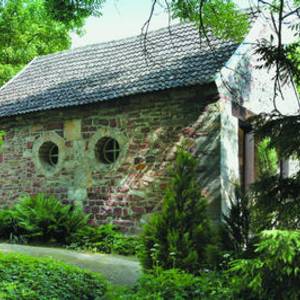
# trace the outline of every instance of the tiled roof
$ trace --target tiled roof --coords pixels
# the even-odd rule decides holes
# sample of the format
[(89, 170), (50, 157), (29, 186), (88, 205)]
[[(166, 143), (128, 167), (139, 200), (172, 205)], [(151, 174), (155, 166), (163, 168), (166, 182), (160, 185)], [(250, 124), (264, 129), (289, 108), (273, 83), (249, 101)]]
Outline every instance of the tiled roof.
[(216, 50), (212, 51), (205, 41), (200, 39), (197, 30), (190, 24), (178, 24), (171, 27), (151, 32), (147, 36), (146, 49), (144, 42), (144, 38), (141, 36), (88, 46), (36, 58), (19, 74), (0, 90), (0, 117), (8, 116), (62, 107), (81, 105), (100, 101), (111, 100), (130, 95), (157, 91), (171, 88), (188, 86), (212, 82), (216, 74), (233, 53), (237, 45), (231, 42), (222, 41), (210, 36), (211, 46)]

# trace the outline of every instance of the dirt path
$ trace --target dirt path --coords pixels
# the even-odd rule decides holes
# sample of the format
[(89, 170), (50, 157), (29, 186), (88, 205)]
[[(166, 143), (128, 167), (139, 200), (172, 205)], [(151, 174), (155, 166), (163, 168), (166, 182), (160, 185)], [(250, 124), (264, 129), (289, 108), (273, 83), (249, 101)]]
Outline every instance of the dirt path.
[(137, 259), (133, 257), (127, 257), (115, 255), (102, 254), (84, 253), (65, 249), (42, 247), (8, 244), (0, 243), (0, 251), (7, 252), (16, 252), (30, 255), (38, 257), (49, 257), (69, 263), (91, 271), (101, 273), (111, 282), (115, 284), (131, 286), (136, 282), (141, 273), (141, 268)]

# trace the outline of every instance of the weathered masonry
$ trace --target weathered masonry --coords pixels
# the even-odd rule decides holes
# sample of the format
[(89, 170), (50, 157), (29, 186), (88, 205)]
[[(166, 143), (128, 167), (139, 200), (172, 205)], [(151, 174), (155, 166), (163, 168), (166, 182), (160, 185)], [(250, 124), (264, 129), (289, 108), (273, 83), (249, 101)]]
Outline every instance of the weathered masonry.
[[(208, 137), (208, 132), (218, 134), (220, 123), (213, 111), (217, 107), (204, 105), (215, 96), (209, 92), (206, 96), (201, 87), (191, 89), (176, 89), (157, 94), (129, 97), (110, 103), (102, 103), (90, 105), (84, 109), (78, 108), (59, 109), (52, 112), (41, 112), (15, 118), (7, 119), (1, 127), (6, 131), (5, 146), (1, 158), (0, 196), (3, 202), (14, 201), (23, 193), (35, 194), (40, 192), (57, 195), (62, 200), (75, 201), (93, 215), (95, 222), (104, 222), (113, 221), (121, 227), (135, 226), (141, 216), (152, 211), (160, 202), (165, 183), (164, 177), (167, 165), (174, 157), (176, 146), (184, 136), (188, 136), (185, 132), (191, 125), (195, 124), (202, 113), (211, 119), (209, 124), (205, 124), (198, 134), (203, 137)], [(218, 178), (219, 174), (216, 164), (213, 177)], [(205, 172), (205, 163), (200, 172)], [(217, 181), (214, 188), (220, 189)], [(207, 91), (212, 91), (208, 85)], [(211, 151), (206, 155), (212, 155)]]
[[(145, 58), (144, 47), (138, 37), (75, 49), (35, 59), (19, 74), (0, 90), (0, 129), (6, 132), (5, 143), (0, 156), (0, 193), (1, 205), (13, 203), (24, 193), (35, 194), (42, 193), (55, 195), (63, 201), (76, 203), (92, 214), (92, 221), (96, 223), (113, 222), (126, 231), (135, 231), (146, 215), (159, 208), (167, 178), (167, 168), (174, 157), (176, 147), (184, 141), (198, 158), (199, 185), (210, 201), (210, 210), (213, 218), (220, 219), (233, 192), (233, 185), (250, 172), (242, 169), (239, 160), (239, 126), (247, 121), (247, 114), (269, 110), (270, 104), (261, 104), (259, 99), (270, 92), (260, 81), (261, 71), (253, 68), (255, 59), (248, 46), (240, 45), (212, 38), (215, 50), (211, 51), (203, 40), (199, 48), (199, 36), (191, 24), (172, 26), (172, 35), (165, 29), (150, 33), (148, 38), (150, 58)], [(249, 40), (267, 31), (259, 22), (248, 35), (245, 45), (250, 45)], [(233, 98), (226, 88), (226, 83), (236, 88), (240, 94), (238, 98)], [(231, 73), (236, 68), (245, 75), (240, 77)], [(269, 85), (272, 77), (268, 74), (263, 77)]]

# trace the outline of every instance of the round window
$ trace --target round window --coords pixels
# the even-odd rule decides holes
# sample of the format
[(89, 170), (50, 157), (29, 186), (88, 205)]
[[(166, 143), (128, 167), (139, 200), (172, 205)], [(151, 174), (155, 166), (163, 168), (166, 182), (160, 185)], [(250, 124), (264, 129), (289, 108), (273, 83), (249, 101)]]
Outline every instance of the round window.
[(49, 166), (54, 167), (57, 165), (59, 158), (59, 150), (58, 146), (54, 143), (49, 141), (42, 144), (42, 145), (39, 150), (39, 157), (42, 163)]
[(103, 137), (98, 141), (96, 145), (95, 154), (98, 160), (103, 163), (107, 164), (111, 164), (115, 162), (118, 158), (120, 154), (120, 146), (117, 140), (109, 137)]

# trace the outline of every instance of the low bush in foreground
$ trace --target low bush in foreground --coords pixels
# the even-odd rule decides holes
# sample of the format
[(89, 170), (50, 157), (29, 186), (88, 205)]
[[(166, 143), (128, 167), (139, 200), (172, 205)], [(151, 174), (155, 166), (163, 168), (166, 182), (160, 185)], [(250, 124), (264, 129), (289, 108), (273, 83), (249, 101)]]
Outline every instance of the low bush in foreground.
[(221, 300), (230, 299), (230, 291), (225, 284), (225, 277), (221, 273), (213, 272), (208, 272), (200, 276), (195, 276), (177, 269), (164, 270), (166, 271), (157, 269), (154, 274), (147, 274), (143, 275), (134, 289), (115, 289), (110, 292), (110, 299), (119, 300), (143, 300), (141, 299), (150, 300), (163, 300), (176, 299), (178, 300), (191, 299)]
[(87, 226), (89, 216), (85, 214), (82, 210), (71, 205), (64, 205), (57, 199), (53, 197), (47, 197), (41, 194), (32, 197), (28, 196), (24, 197), (11, 208), (4, 209), (0, 211), (0, 238), (13, 240), (17, 242), (32, 242), (53, 243), (64, 244), (68, 243), (70, 238), (79, 230)]
[(106, 282), (101, 276), (51, 259), (43, 258), (33, 258), (25, 255), (7, 254), (0, 253), (0, 299), (36, 300), (59, 299), (82, 300), (103, 299), (107, 289)]
[(300, 276), (300, 271), (299, 267), (300, 259), (300, 231), (291, 231), (274, 230), (261, 232), (259, 241), (255, 248), (255, 257), (246, 259), (237, 259), (229, 263), (229, 269), (221, 271), (212, 271), (204, 270), (197, 276), (175, 269), (163, 270), (159, 268), (153, 269), (151, 273), (143, 275), (134, 289), (130, 290), (114, 290), (111, 294), (111, 299), (122, 300), (135, 300), (140, 299), (157, 300), (181, 299), (230, 300), (240, 299), (247, 300), (275, 300), (279, 299), (286, 300), (296, 300), (300, 299), (300, 292), (299, 288)]
[(271, 230), (262, 232), (260, 236), (260, 241), (256, 249), (256, 257), (252, 259), (242, 259), (233, 261), (229, 274), (231, 276), (232, 288), (235, 294), (235, 299), (256, 300), (263, 300), (267, 299), (272, 300), (280, 299), (293, 300), (300, 299), (300, 291), (299, 287), (300, 277), (300, 231)]
[(55, 245), (66, 246), (73, 249), (93, 251), (105, 253), (114, 253), (122, 255), (135, 255), (139, 247), (139, 238), (127, 236), (117, 230), (115, 226), (109, 224), (98, 226), (92, 226), (88, 224), (89, 215), (85, 213), (79, 208), (72, 205), (64, 205), (59, 200), (54, 197), (48, 197), (42, 194), (31, 197), (29, 196), (24, 197), (17, 203), (13, 207), (0, 210), (0, 239), (18, 243), (30, 243), (48, 245)]

